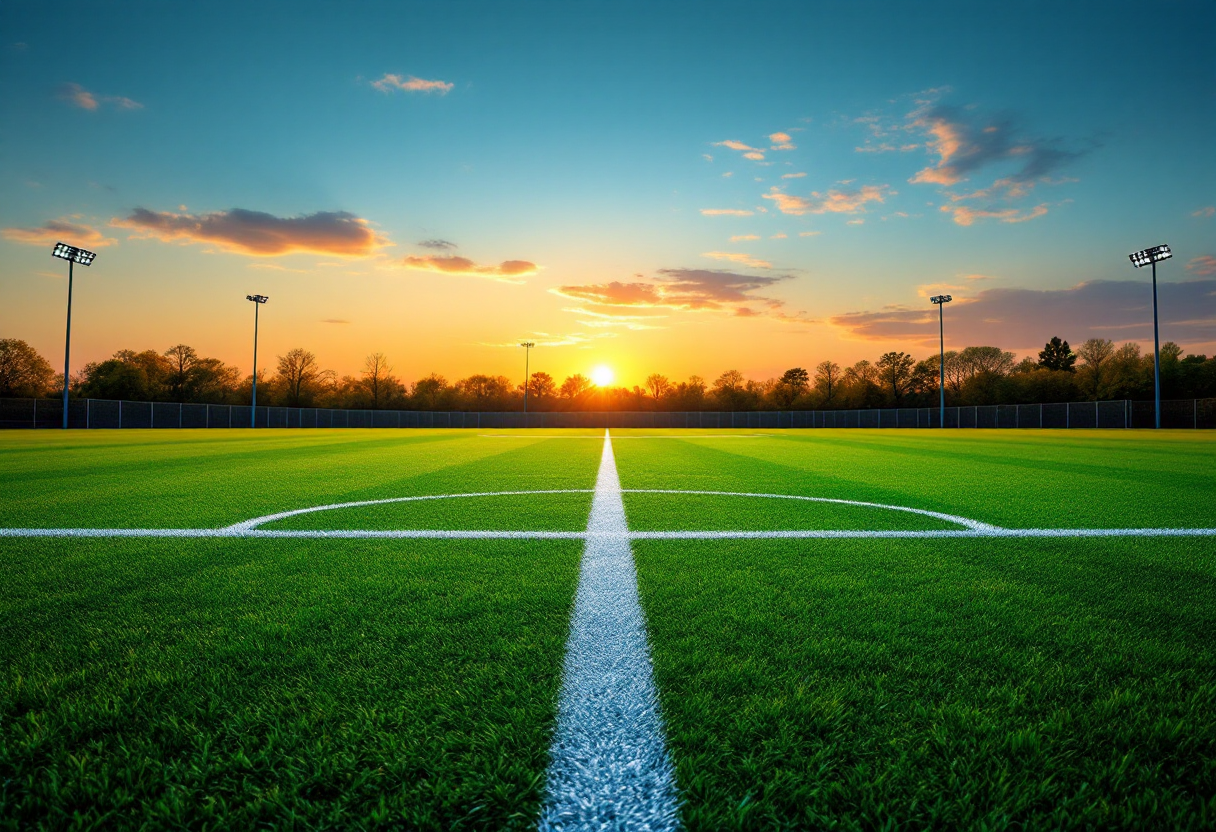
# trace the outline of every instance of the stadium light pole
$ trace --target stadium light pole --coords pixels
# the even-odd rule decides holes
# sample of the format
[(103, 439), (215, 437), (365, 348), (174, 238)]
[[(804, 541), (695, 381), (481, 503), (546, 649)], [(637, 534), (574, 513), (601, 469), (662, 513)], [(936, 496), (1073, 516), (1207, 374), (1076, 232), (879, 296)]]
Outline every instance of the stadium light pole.
[(252, 389), (251, 406), (251, 428), (256, 428), (256, 378), (257, 368), (256, 364), (257, 354), (258, 326), (258, 313), (261, 305), (268, 301), (268, 296), (258, 295), (247, 295), (247, 300), (255, 303), (255, 330), (253, 360)]
[(944, 315), (943, 310), (945, 304), (952, 301), (952, 296), (943, 294), (929, 298), (931, 302), (938, 306), (939, 314), (940, 373), (939, 378), (940, 408), (940, 428), (945, 428), (944, 379)]
[(1168, 245), (1163, 244), (1130, 254), (1129, 259), (1136, 268), (1140, 268), (1146, 265), (1151, 265), (1152, 269), (1154, 345), (1154, 376), (1155, 398), (1155, 429), (1161, 429), (1161, 400), (1159, 346), (1156, 270), (1156, 263), (1171, 258), (1172, 254)]
[(525, 418), (525, 428), (526, 426), (526, 419), (528, 398), (529, 380), (529, 371), (530, 367), (529, 363), (530, 349), (535, 347), (535, 343), (530, 341), (520, 342), (521, 347), (525, 348), (525, 371), (524, 390), (523, 411)]
[(70, 352), (71, 312), (73, 281), (73, 267), (77, 262), (87, 267), (91, 264), (96, 255), (92, 252), (60, 242), (55, 245), (52, 256), (67, 260), (69, 264), (69, 279), (65, 347), (64, 382), (62, 397), (63, 403), (63, 416), (62, 425), (63, 429), (68, 429), (69, 374)]

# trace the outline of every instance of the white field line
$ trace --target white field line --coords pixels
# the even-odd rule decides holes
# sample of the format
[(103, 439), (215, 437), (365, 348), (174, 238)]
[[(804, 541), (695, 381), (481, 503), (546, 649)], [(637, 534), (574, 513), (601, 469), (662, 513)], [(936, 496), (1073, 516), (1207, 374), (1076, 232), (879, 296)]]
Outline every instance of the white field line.
[(546, 800), (539, 825), (540, 830), (678, 830), (678, 800), (672, 763), (666, 749), (626, 519), (610, 437), (607, 431), (588, 526), (564, 668), (557, 722), (546, 783)]
[[(615, 441), (638, 439), (696, 439), (725, 438), (729, 439), (744, 438), (772, 437), (777, 435), (761, 433), (757, 434), (710, 434), (700, 435), (696, 434), (676, 435), (641, 435), (619, 436), (615, 437)], [(585, 440), (589, 439), (600, 440), (600, 436), (531, 435), (501, 434), (478, 434), (478, 438), (539, 439), (578, 439)]]

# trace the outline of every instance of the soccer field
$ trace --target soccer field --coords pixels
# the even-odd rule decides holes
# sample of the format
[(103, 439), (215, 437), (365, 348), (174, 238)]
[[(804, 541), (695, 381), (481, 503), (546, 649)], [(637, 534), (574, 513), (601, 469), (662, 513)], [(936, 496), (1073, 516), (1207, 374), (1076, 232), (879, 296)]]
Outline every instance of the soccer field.
[(1216, 806), (1216, 437), (1200, 432), (904, 431), (599, 431), (232, 431), (0, 433), (0, 783), (0, 824), (10, 828), (166, 827), (571, 828), (616, 800), (626, 820), (689, 828), (1211, 828)]

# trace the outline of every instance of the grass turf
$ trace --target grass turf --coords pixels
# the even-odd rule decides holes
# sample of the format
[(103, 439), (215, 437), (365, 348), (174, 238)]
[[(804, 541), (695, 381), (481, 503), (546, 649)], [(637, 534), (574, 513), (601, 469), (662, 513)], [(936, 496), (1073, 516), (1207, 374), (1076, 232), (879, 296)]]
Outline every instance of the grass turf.
[[(1216, 818), (1213, 540), (1105, 540), (642, 541), (634, 543), (655, 668), (689, 828), (1210, 827)], [(535, 822), (580, 547), (576, 542), (0, 540), (1, 823), (10, 827), (107, 825), (525, 827)], [(498, 440), (458, 431), (0, 433), (0, 526), (219, 526), (292, 508), (407, 495), (593, 487), (601, 442), (547, 440), (535, 432)], [(634, 439), (689, 431), (612, 431), (622, 486), (800, 494), (919, 507), (1013, 527), (1216, 526), (1213, 436), (1189, 432), (806, 431), (752, 439)], [(625, 494), (630, 528), (948, 528), (948, 524), (904, 513), (778, 500)], [(275, 528), (583, 528), (590, 494), (430, 501), (302, 515)]]

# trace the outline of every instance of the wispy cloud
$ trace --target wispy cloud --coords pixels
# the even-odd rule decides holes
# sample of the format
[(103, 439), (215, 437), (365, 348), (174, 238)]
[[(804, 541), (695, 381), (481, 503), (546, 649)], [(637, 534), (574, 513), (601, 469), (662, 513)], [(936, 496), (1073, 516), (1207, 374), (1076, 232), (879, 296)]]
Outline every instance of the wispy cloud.
[(821, 234), (821, 231), (805, 231), (803, 232), (799, 232), (799, 237), (806, 237), (817, 236)]
[(714, 259), (728, 261), (752, 268), (767, 269), (771, 269), (771, 263), (748, 254), (740, 252), (730, 252), (712, 251), (703, 253), (702, 256)]
[(73, 106), (90, 111), (97, 111), (104, 104), (120, 110), (136, 110), (144, 108), (142, 104), (124, 96), (99, 96), (89, 91), (79, 84), (75, 83), (64, 83), (57, 89), (57, 97)]
[[(601, 339), (618, 337), (616, 333), (612, 332), (585, 333), (577, 332), (565, 334), (557, 334), (539, 331), (535, 331), (528, 336), (537, 346), (546, 348), (568, 346), (578, 346), (588, 344)], [(515, 340), (497, 343), (489, 343), (481, 342), (481, 346), (504, 348), (519, 350), (519, 340)]]
[(427, 239), (417, 243), (418, 246), (434, 250), (452, 250), (458, 248), (457, 244), (446, 240), (438, 239)]
[(752, 216), (754, 212), (750, 210), (734, 209), (701, 209), (700, 214), (707, 216)]
[(1190, 215), (1194, 217), (1209, 218), (1216, 214), (1216, 206), (1205, 206), (1195, 211)]
[(1216, 275), (1216, 256), (1210, 255), (1201, 255), (1190, 260), (1186, 265), (1186, 269), (1193, 274), (1203, 276), (1207, 276)]
[(519, 284), (525, 282), (520, 278), (535, 274), (538, 270), (537, 265), (529, 261), (519, 260), (508, 260), (495, 265), (480, 265), (469, 259), (457, 256), (406, 256), (402, 262), (407, 268), (451, 275), (484, 277), (504, 282)]
[(897, 194), (885, 185), (866, 185), (854, 190), (830, 190), (824, 193), (813, 192), (810, 199), (787, 194), (775, 186), (762, 198), (774, 201), (780, 212), (791, 215), (838, 213), (849, 214), (864, 213), (866, 203), (872, 202), (883, 203), (887, 196)]
[(321, 319), (320, 322), (330, 324), (342, 325), (351, 323), (350, 321), (345, 319), (328, 318), (326, 319)]
[(941, 211), (952, 214), (955, 223), (962, 226), (969, 226), (982, 219), (995, 219), (1005, 223), (1019, 223), (1042, 217), (1048, 213), (1048, 204), (1040, 204), (1029, 210), (1021, 210), (1013, 208), (994, 210), (982, 210), (956, 205), (941, 205)]
[(351, 257), (367, 256), (387, 243), (374, 232), (367, 221), (347, 212), (322, 212), (296, 217), (280, 218), (267, 213), (237, 208), (231, 210), (200, 214), (154, 212), (141, 207), (134, 210), (128, 217), (111, 219), (110, 226), (133, 230), (137, 237), (191, 243), (211, 243), (228, 252), (259, 256), (275, 256), (304, 252)]
[(742, 152), (743, 157), (750, 160), (761, 161), (765, 158), (763, 150), (735, 140), (727, 140), (720, 142), (715, 142), (713, 146), (723, 147)]
[[(946, 333), (952, 344), (990, 344), (1009, 349), (1035, 350), (1056, 334), (1075, 344), (1093, 336), (1148, 341), (1152, 339), (1152, 297), (1141, 281), (1093, 281), (1057, 291), (1020, 288), (987, 288), (954, 310)], [(1159, 303), (1162, 324), (1171, 339), (1190, 347), (1216, 342), (1216, 279), (1159, 283)], [(928, 347), (937, 345), (938, 321), (937, 311), (927, 303), (923, 307), (889, 306), (879, 311), (850, 313), (829, 318), (829, 322), (853, 338), (870, 341), (905, 341)]]
[(791, 179), (802, 178), (808, 175), (804, 172), (798, 172), (794, 173), (783, 174), (781, 178), (784, 179)]
[(730, 238), (730, 242), (751, 241), (760, 239), (759, 235), (751, 234), (744, 235), (735, 235)]
[(5, 239), (24, 244), (52, 246), (60, 241), (88, 249), (103, 248), (116, 243), (116, 239), (105, 237), (101, 231), (92, 227), (62, 218), (48, 221), (40, 226), (32, 228), (22, 228), (18, 227), (4, 228), (0, 233)]
[(454, 87), (453, 83), (437, 80), (427, 80), (411, 76), (404, 76), (396, 74), (386, 73), (381, 79), (371, 82), (371, 86), (382, 92), (388, 93), (397, 90), (412, 92), (438, 93), (444, 96)]

